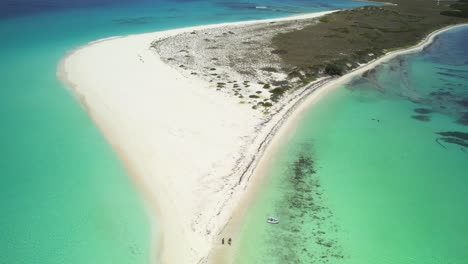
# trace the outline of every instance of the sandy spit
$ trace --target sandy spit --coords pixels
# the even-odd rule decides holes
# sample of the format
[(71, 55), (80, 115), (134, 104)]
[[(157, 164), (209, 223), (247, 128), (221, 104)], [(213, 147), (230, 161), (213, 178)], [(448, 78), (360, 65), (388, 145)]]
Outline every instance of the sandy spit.
[(274, 122), (266, 124), (262, 113), (252, 110), (250, 105), (242, 105), (235, 99), (210, 89), (207, 82), (197, 78), (188, 78), (162, 61), (159, 55), (150, 46), (153, 41), (182, 33), (214, 28), (314, 18), (333, 12), (328, 11), (283, 18), (200, 26), (135, 35), (113, 37), (94, 41), (69, 53), (59, 64), (57, 73), (58, 77), (73, 93), (103, 133), (123, 162), (132, 178), (144, 195), (151, 221), (157, 220), (159, 233), (153, 232), (152, 262), (165, 263), (206, 263), (209, 253), (242, 197), (256, 163), (259, 159), (259, 148), (264, 148), (264, 140)]
[(258, 190), (256, 182), (265, 175), (272, 157), (282, 143), (294, 129), (305, 111), (328, 92), (381, 63), (401, 54), (419, 51), (431, 43), (435, 36), (450, 28), (434, 32), (418, 45), (409, 49), (390, 53), (338, 79), (324, 79), (300, 89), (292, 95), (281, 111), (266, 122), (261, 113), (253, 111), (248, 105), (241, 105), (233, 98), (210, 89), (207, 82), (195, 77), (189, 78), (163, 62), (150, 45), (155, 40), (186, 32), (215, 28), (280, 21), (305, 19), (322, 16), (334, 11), (328, 11), (284, 18), (200, 26), (143, 34), (109, 38), (92, 42), (69, 53), (59, 64), (57, 75), (72, 91), (118, 154), (138, 187), (144, 195), (151, 221), (156, 217), (159, 233), (153, 232), (152, 262), (163, 263), (204, 263), (215, 259), (229, 262), (228, 252), (218, 251), (219, 237), (236, 229), (249, 202)]

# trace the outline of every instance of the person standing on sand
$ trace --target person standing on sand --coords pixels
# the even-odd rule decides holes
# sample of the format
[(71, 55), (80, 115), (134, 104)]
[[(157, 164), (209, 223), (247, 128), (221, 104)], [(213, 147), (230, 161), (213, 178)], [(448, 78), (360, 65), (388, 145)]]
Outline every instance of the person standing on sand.
[(231, 245), (232, 239), (230, 237), (228, 240), (228, 244)]
[(222, 245), (224, 245), (224, 238), (222, 238)]

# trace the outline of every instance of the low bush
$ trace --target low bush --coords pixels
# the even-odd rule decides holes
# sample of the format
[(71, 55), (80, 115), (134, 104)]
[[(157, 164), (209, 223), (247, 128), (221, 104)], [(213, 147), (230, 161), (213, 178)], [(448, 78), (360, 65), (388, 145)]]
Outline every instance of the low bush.
[(344, 71), (342, 66), (337, 64), (329, 64), (325, 66), (324, 73), (328, 75), (334, 76), (338, 75), (339, 76), (343, 75), (343, 73)]

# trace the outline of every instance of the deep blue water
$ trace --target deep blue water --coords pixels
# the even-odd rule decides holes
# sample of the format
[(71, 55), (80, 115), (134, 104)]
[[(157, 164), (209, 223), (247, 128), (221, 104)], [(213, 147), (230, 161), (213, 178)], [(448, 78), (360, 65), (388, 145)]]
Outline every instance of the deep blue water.
[[(110, 36), (132, 34), (202, 24), (285, 16), (302, 12), (311, 12), (343, 7), (357, 6), (364, 3), (339, 0), (331, 1), (278, 0), (240, 1), (137, 1), (121, 0), (51, 1), (2, 0), (0, 6), (0, 114), (2, 118), (0, 130), (0, 209), (0, 263), (61, 263), (147, 263), (152, 251), (149, 246), (151, 226), (157, 229), (155, 225), (148, 222), (142, 199), (112, 149), (84, 111), (69, 92), (56, 78), (56, 67), (61, 58), (69, 51), (90, 41)], [(267, 6), (266, 10), (254, 7)]]
[(69, 9), (86, 8), (132, 7), (141, 6), (158, 9), (166, 6), (176, 9), (180, 8), (185, 9), (185, 4), (202, 4), (209, 3), (219, 9), (228, 9), (236, 11), (253, 9), (256, 6), (268, 6), (274, 8), (276, 12), (294, 12), (315, 11), (319, 9), (331, 9), (358, 6), (362, 6), (362, 3), (345, 0), (322, 1), (316, 0), (299, 0), (287, 1), (271, 0), (249, 1), (228, 1), (214, 0), (210, 1), (204, 0), (138, 0), (134, 1), (128, 0), (83, 0), (75, 1), (71, 0), (63, 1), (58, 0), (44, 1), (22, 0), (5, 0), (0, 3), (0, 17), (13, 17), (23, 15), (29, 15), (43, 12), (60, 11)]

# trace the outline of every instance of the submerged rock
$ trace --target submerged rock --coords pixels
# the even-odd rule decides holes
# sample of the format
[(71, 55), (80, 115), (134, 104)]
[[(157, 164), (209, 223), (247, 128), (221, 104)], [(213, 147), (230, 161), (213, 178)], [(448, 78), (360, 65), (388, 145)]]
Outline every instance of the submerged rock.
[(428, 114), (434, 112), (430, 109), (426, 108), (418, 108), (414, 109), (414, 112), (421, 114)]
[(457, 102), (459, 105), (465, 108), (468, 108), (468, 98), (464, 98), (458, 101)]
[(466, 148), (468, 148), (468, 142), (466, 142), (463, 140), (457, 138), (453, 138), (445, 137), (443, 138), (441, 138), (437, 139), (443, 141), (447, 143), (456, 144)]
[(466, 132), (452, 131), (449, 131), (445, 132), (441, 132), (435, 133), (441, 135), (445, 137), (454, 137), (463, 140), (468, 140), (468, 133)]
[(439, 96), (437, 97), (444, 96), (452, 96), (452, 93), (451, 92), (443, 91), (438, 91), (436, 92), (431, 92), (430, 95), (433, 96)]
[[(285, 172), (286, 178), (283, 187), (287, 190), (282, 198), (277, 202), (276, 210), (287, 225), (281, 225), (281, 230), (271, 234), (270, 241), (274, 241), (274, 250), (276, 254), (275, 259), (282, 263), (303, 263), (304, 252), (307, 252), (308, 263), (326, 263), (322, 261), (316, 262), (316, 256), (326, 255), (330, 261), (338, 256), (343, 256), (343, 250), (337, 239), (338, 228), (334, 222), (333, 215), (330, 208), (326, 206), (326, 202), (320, 195), (323, 191), (320, 186), (320, 178), (316, 170), (316, 166), (310, 145), (304, 145), (296, 155), (295, 159), (289, 163)], [(321, 241), (320, 247), (310, 247), (313, 241)]]
[(430, 116), (422, 115), (412, 115), (414, 116), (410, 116), (414, 119), (425, 122), (429, 122), (431, 120)]
[(468, 77), (466, 77), (463, 75), (456, 74), (450, 73), (441, 72), (437, 72), (437, 74), (445, 76), (447, 76), (460, 79), (468, 80)]
[(468, 126), (468, 112), (464, 112), (466, 113), (463, 113), (461, 117), (457, 120), (457, 123), (467, 126)]

